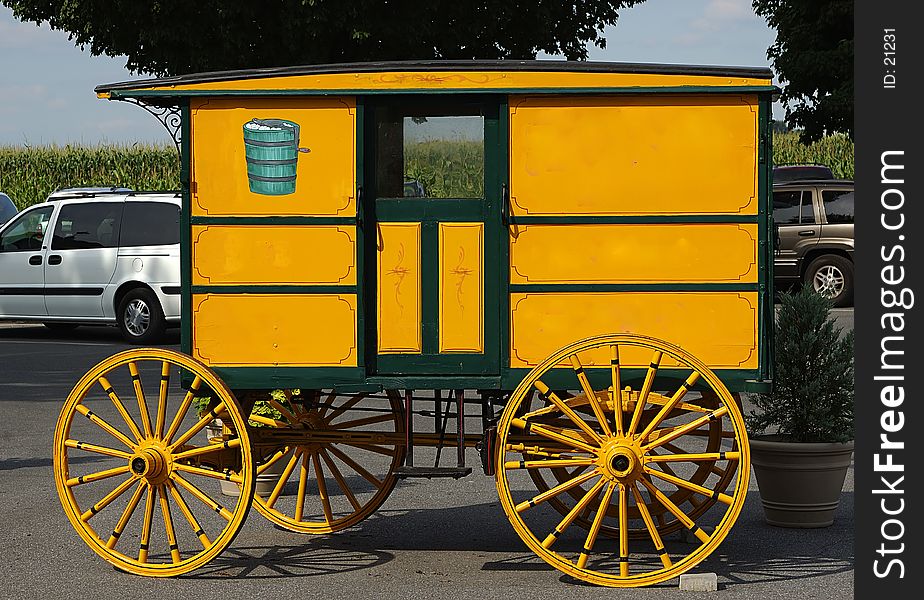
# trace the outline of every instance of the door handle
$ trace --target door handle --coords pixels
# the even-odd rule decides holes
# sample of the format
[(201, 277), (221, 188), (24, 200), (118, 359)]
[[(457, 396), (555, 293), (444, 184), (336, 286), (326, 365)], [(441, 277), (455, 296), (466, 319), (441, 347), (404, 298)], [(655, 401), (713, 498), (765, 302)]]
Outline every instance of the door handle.
[(61, 255), (50, 255), (48, 258), (48, 264), (51, 265), (56, 265), (61, 264), (62, 260), (62, 259)]
[(34, 255), (29, 258), (29, 264), (32, 265), (41, 265), (42, 263), (42, 256), (40, 255)]
[(814, 236), (815, 234), (815, 230), (806, 230), (798, 232), (798, 236), (803, 237)]
[(502, 223), (505, 227), (509, 227), (510, 223), (510, 206), (509, 191), (506, 183), (503, 183), (501, 191), (502, 213)]

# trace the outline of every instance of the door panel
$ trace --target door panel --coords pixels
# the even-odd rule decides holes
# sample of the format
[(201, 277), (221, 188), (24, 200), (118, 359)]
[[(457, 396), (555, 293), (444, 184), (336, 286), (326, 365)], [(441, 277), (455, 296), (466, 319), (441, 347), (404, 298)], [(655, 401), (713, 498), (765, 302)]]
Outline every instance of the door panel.
[(418, 354), (422, 351), (421, 286), (421, 223), (382, 223), (377, 226), (379, 239), (377, 255), (378, 349), (380, 354)]
[(49, 206), (30, 210), (7, 224), (0, 238), (0, 315), (7, 316), (41, 317), (47, 314), (45, 307), (43, 294), (44, 276), (43, 272), (44, 258), (43, 244), (53, 209)]
[(484, 223), (439, 223), (439, 248), (440, 252), (439, 269), (440, 288), (439, 293), (439, 353), (484, 353), (484, 263), (483, 250)]

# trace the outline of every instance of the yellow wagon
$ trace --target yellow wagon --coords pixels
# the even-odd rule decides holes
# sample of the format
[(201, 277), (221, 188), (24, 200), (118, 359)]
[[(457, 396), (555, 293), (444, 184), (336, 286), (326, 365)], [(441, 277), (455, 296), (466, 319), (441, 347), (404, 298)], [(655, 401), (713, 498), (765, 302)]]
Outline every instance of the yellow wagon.
[[(158, 116), (174, 136), (181, 156), (182, 352), (141, 348), (116, 354), (87, 372), (66, 400), (55, 434), (55, 482), (68, 518), (92, 550), (121, 569), (148, 576), (173, 576), (200, 567), (223, 551), (239, 531), (251, 506), (279, 526), (305, 533), (331, 533), (356, 524), (380, 507), (400, 478), (467, 476), (465, 447), (477, 447), (485, 474), (494, 475), (501, 504), (517, 534), (540, 558), (572, 577), (607, 586), (642, 586), (670, 579), (700, 563), (726, 537), (744, 502), (749, 474), (748, 445), (736, 392), (766, 390), (771, 381), (772, 254), (769, 194), (771, 75), (768, 69), (513, 61), (378, 63), (221, 72), (99, 86), (99, 97), (137, 103)], [(456, 448), (446, 467), (443, 447)]]

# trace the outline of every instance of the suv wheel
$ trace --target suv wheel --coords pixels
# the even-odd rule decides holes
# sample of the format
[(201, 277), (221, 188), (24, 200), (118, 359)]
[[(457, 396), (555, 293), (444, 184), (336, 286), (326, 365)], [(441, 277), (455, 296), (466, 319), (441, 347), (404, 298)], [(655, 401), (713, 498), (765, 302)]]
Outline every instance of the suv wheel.
[(153, 292), (146, 288), (137, 288), (128, 292), (120, 302), (117, 313), (117, 323), (124, 339), (130, 343), (137, 344), (148, 344), (159, 340), (165, 332), (165, 318), (157, 298)]
[(852, 262), (840, 256), (834, 255), (824, 255), (813, 260), (809, 265), (805, 273), (803, 281), (804, 285), (811, 286), (814, 291), (832, 300), (835, 307), (851, 306), (853, 298), (853, 291), (854, 269)]

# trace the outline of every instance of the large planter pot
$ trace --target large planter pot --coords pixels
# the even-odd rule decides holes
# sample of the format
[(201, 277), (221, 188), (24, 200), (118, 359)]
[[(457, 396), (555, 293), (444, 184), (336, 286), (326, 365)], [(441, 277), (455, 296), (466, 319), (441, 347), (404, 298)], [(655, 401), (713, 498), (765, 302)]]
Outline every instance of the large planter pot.
[(801, 528), (813, 528), (830, 526), (833, 522), (854, 447), (853, 442), (841, 443), (801, 443), (785, 441), (778, 436), (754, 436), (750, 440), (750, 457), (757, 479), (766, 521), (774, 526)]
[[(291, 457), (291, 454), (287, 454), (274, 463), (264, 472), (256, 476), (255, 493), (264, 498), (268, 497), (272, 492)], [(241, 493), (238, 485), (229, 481), (219, 480), (222, 495), (231, 496), (237, 496)]]

